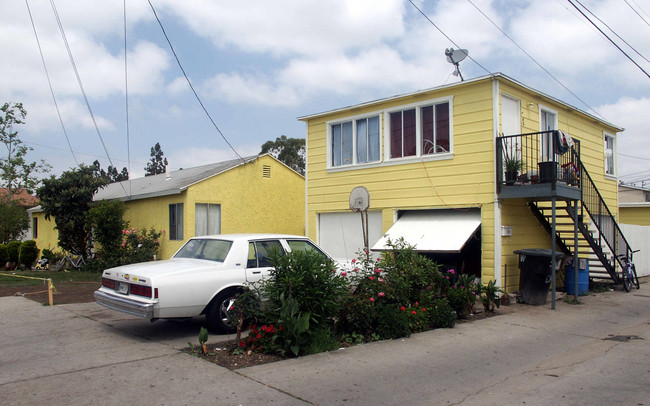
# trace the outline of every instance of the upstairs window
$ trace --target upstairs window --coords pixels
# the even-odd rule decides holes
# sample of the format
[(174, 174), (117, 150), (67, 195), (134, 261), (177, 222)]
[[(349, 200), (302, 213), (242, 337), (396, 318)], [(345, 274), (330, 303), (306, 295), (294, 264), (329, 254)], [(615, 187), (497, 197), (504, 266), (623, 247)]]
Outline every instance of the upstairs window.
[(379, 161), (380, 157), (380, 132), (379, 115), (366, 117), (333, 124), (330, 125), (331, 139), (330, 143), (331, 155), (330, 166), (337, 167), (348, 165), (361, 164)]
[(389, 137), (390, 159), (423, 156), (431, 156), (439, 154), (446, 154), (451, 152), (452, 140), (450, 105), (450, 100), (437, 103), (424, 103), (410, 108), (388, 113), (390, 133)]
[(609, 134), (605, 134), (604, 138), (605, 150), (605, 175), (616, 176), (616, 159), (615, 138)]

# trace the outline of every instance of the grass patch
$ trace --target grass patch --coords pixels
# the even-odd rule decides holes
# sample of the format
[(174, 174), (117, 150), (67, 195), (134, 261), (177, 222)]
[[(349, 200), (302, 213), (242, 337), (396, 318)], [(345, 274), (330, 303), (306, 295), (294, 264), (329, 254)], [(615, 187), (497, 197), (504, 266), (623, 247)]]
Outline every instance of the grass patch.
[[(44, 279), (51, 278), (54, 285), (58, 282), (101, 282), (101, 272), (67, 271), (60, 271), (56, 272), (52, 271), (6, 271), (2, 270), (0, 277), (0, 287), (30, 286), (41, 285), (43, 277)], [(5, 274), (10, 274), (20, 276), (39, 278), (40, 279), (28, 279), (10, 276), (5, 276)]]

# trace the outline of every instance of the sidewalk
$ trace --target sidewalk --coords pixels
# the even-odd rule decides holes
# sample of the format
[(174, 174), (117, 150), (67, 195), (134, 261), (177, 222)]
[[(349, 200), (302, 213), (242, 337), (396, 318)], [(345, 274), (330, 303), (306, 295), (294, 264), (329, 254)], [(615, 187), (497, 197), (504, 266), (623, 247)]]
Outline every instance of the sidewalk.
[[(95, 303), (46, 307), (23, 298), (0, 298), (0, 398), (3, 404), (145, 404), (290, 405), (388, 405), (392, 404), (425, 405), (450, 404), (474, 405), (549, 404), (649, 404), (650, 364), (650, 294), (647, 283), (630, 293), (606, 292), (581, 298), (583, 305), (571, 305), (559, 300), (555, 312), (547, 306), (512, 305), (506, 314), (470, 323), (459, 324), (456, 328), (430, 331), (404, 339), (379, 342), (235, 371), (227, 370), (179, 351), (188, 341), (197, 342), (198, 320), (187, 323), (158, 322), (151, 324), (112, 313), (107, 314)], [(210, 336), (210, 342), (228, 337)]]

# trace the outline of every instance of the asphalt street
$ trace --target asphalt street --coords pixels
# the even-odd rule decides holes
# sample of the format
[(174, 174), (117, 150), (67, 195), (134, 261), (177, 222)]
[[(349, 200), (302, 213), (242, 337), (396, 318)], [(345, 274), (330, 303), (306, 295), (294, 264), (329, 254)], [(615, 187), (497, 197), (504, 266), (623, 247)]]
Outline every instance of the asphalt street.
[[(196, 343), (202, 320), (146, 322), (105, 309), (94, 303), (44, 306), (21, 297), (0, 297), (0, 404), (78, 405), (97, 404), (222, 405), (558, 405), (650, 405), (650, 284), (643, 284), (640, 290), (597, 293), (581, 298), (582, 304), (572, 305), (559, 300), (555, 311), (548, 306), (511, 305), (498, 316), (419, 334), (403, 339), (378, 342), (300, 358), (231, 371), (182, 352), (188, 341)], [(232, 338), (228, 336), (210, 336), (210, 344)]]

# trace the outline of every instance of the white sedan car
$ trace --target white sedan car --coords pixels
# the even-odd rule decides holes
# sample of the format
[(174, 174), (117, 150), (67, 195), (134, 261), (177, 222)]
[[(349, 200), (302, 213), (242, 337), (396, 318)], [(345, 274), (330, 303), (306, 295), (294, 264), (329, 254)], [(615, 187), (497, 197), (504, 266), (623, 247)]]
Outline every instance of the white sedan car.
[(186, 318), (205, 314), (209, 330), (228, 334), (234, 330), (229, 321), (228, 313), (233, 307), (235, 295), (243, 290), (246, 284), (255, 282), (266, 276), (272, 268), (270, 255), (277, 250), (282, 253), (304, 250), (314, 250), (328, 256), (309, 239), (301, 236), (268, 234), (233, 234), (196, 237), (187, 241), (171, 259), (167, 260), (134, 264), (103, 270), (102, 287), (94, 293), (96, 302), (109, 308), (151, 320), (166, 318)]

